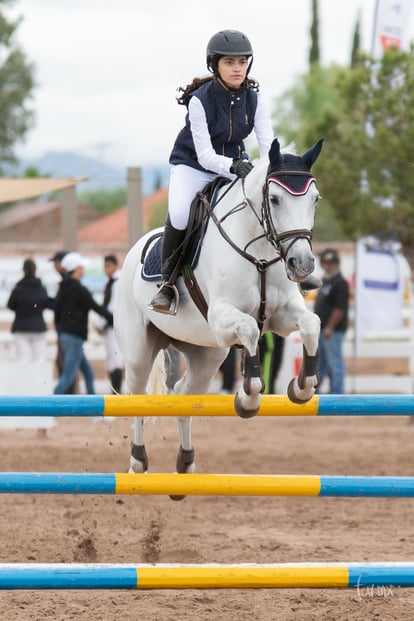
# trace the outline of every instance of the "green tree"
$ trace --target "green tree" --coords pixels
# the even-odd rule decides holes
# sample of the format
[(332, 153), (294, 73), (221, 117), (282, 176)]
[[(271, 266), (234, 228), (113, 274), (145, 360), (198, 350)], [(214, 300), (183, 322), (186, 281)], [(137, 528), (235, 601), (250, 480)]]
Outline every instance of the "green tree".
[(388, 48), (379, 62), (365, 57), (354, 69), (343, 69), (338, 76), (337, 85), (338, 103), (335, 109), (324, 109), (314, 127), (315, 132), (326, 137), (325, 155), (317, 161), (322, 194), (328, 197), (337, 219), (348, 238), (355, 239), (362, 235), (392, 234), (401, 242), (404, 253), (414, 267), (414, 248), (412, 242), (414, 234), (414, 185), (412, 171), (414, 160), (414, 49), (407, 52), (394, 48)]
[(23, 140), (34, 122), (34, 114), (28, 103), (32, 97), (34, 86), (34, 67), (27, 59), (25, 54), (15, 41), (16, 30), (21, 22), (21, 17), (12, 22), (5, 16), (4, 7), (13, 3), (15, 0), (0, 0), (0, 124), (0, 174), (2, 165), (17, 162), (14, 150), (17, 144)]
[(311, 46), (309, 54), (309, 62), (311, 68), (314, 65), (319, 65), (320, 61), (319, 36), (319, 27), (318, 4), (318, 0), (312, 0), (312, 20), (310, 32), (311, 38)]
[(81, 202), (90, 205), (105, 214), (110, 213), (126, 205), (127, 199), (126, 188), (118, 188), (114, 190), (109, 190), (102, 188), (99, 189), (88, 191), (84, 191), (80, 193), (79, 200)]
[(161, 200), (156, 202), (152, 205), (147, 224), (147, 230), (151, 230), (160, 226), (164, 226), (166, 215), (168, 207), (168, 200)]

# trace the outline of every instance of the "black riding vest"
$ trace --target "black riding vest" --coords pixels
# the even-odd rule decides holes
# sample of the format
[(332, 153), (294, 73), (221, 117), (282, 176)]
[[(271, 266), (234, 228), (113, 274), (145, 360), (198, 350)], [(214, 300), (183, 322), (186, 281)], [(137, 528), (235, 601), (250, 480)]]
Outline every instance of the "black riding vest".
[[(253, 131), (257, 102), (257, 92), (249, 88), (243, 88), (235, 94), (227, 90), (215, 79), (204, 84), (190, 95), (187, 104), (192, 96), (196, 96), (201, 102), (205, 110), (209, 132), (213, 147), (217, 154), (233, 158), (247, 158), (244, 148), (243, 140)], [(205, 170), (199, 163), (197, 157), (190, 127), (188, 112), (185, 121), (185, 126), (178, 135), (171, 153), (169, 162), (174, 165), (183, 164), (201, 170)]]

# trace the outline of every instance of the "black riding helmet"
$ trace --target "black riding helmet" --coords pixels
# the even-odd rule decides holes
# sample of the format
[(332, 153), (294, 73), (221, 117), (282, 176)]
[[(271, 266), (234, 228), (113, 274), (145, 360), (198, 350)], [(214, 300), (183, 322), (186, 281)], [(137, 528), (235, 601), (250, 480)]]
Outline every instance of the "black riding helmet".
[(216, 75), (217, 73), (218, 62), (221, 56), (235, 55), (245, 56), (251, 58), (248, 69), (248, 73), (251, 67), (252, 63), (253, 50), (249, 40), (242, 32), (234, 30), (223, 30), (212, 36), (207, 45), (206, 55), (207, 69)]

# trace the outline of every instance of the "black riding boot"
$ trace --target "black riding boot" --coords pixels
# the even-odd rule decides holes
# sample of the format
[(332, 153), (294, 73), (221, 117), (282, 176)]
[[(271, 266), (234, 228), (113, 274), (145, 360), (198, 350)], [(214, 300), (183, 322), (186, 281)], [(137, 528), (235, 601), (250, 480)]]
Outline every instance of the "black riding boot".
[(109, 375), (111, 383), (111, 387), (114, 394), (119, 394), (121, 393), (121, 389), (123, 372), (121, 368), (117, 368), (110, 372)]
[(175, 284), (179, 269), (178, 263), (181, 258), (181, 249), (179, 248), (185, 237), (186, 230), (180, 230), (172, 227), (168, 216), (164, 228), (164, 233), (162, 242), (161, 261), (162, 265), (161, 269), (162, 277), (162, 282), (158, 292), (151, 300), (149, 304), (150, 308), (158, 312), (170, 314), (176, 314), (178, 306), (178, 293)]

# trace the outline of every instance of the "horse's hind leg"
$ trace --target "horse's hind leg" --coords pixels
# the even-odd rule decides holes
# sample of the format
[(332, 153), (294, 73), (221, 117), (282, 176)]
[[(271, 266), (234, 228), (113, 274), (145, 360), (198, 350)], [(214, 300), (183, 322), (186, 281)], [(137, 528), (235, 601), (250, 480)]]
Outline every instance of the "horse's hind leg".
[[(206, 393), (214, 376), (227, 354), (227, 349), (200, 348), (189, 344), (180, 344), (179, 348), (185, 356), (186, 364), (186, 370), (183, 376), (175, 385), (175, 393), (180, 394), (202, 394)], [(178, 417), (179, 432), (180, 444), (177, 456), (176, 465), (176, 469), (178, 473), (192, 473), (196, 471), (195, 460), (195, 453), (192, 443), (191, 429), (192, 421), (192, 417)], [(182, 495), (178, 496), (169, 496), (174, 500), (182, 500), (185, 496)]]
[[(177, 473), (185, 474), (186, 473), (194, 473), (196, 469), (195, 462), (195, 453), (194, 449), (191, 445), (191, 417), (179, 417), (178, 419), (179, 426), (180, 444), (176, 462), (176, 469)], [(185, 495), (170, 495), (170, 499), (177, 501), (185, 499)]]
[(129, 473), (143, 473), (148, 471), (149, 462), (144, 442), (144, 417), (135, 417), (134, 422), (134, 440), (131, 444), (130, 451), (131, 451), (130, 460)]
[[(156, 356), (158, 349), (158, 344), (154, 347), (152, 342), (150, 347), (142, 347), (139, 361), (125, 361), (126, 376), (125, 381), (128, 394), (144, 394), (148, 387), (150, 392), (155, 392), (153, 381), (150, 389), (146, 379), (151, 375), (158, 379), (157, 392), (162, 392), (159, 387), (164, 386), (165, 376), (163, 363), (160, 362), (160, 358)], [(147, 472), (149, 463), (144, 441), (144, 430), (145, 418), (141, 416), (137, 416), (134, 420), (134, 439), (131, 443), (131, 451), (129, 473), (140, 473)]]

